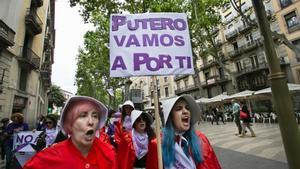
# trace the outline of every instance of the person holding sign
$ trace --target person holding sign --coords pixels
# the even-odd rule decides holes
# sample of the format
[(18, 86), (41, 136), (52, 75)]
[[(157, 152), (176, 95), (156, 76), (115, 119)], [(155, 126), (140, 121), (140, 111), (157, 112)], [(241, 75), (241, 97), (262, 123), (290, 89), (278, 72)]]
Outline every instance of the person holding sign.
[(60, 123), (63, 130), (66, 133), (70, 136), (67, 140), (58, 143), (41, 151), (34, 156), (25, 164), (24, 169), (51, 169), (58, 168), (56, 169), (71, 168), (82, 168), (105, 169), (116, 169), (115, 153), (112, 146), (107, 143), (105, 143), (95, 136), (97, 130), (104, 126), (107, 116), (107, 108), (99, 101), (93, 98), (85, 96), (72, 96), (66, 103), (62, 113)]
[(153, 120), (150, 114), (137, 110), (133, 110), (131, 113), (131, 120), (133, 128), (131, 132), (122, 132), (121, 140), (118, 146), (117, 154), (118, 164), (118, 169), (130, 169), (137, 168), (156, 169), (158, 164), (153, 163), (153, 159), (157, 159), (156, 149), (157, 145), (154, 140), (155, 134), (152, 128), (151, 129), (151, 124)]
[(162, 144), (162, 150), (163, 162), (165, 169), (181, 168), (198, 169), (222, 169), (215, 154), (214, 151), (207, 138), (204, 134), (200, 132), (195, 130), (192, 126), (196, 123), (199, 118), (200, 114), (200, 108), (195, 101), (192, 96), (188, 95), (184, 95), (178, 97), (167, 100), (163, 102), (163, 110), (165, 122), (165, 127), (163, 131)]
[(8, 124), (8, 125), (5, 130), (5, 132), (8, 136), (10, 138), (6, 140), (5, 145), (6, 163), (6, 168), (8, 169), (15, 165), (19, 168), (18, 164), (12, 162), (15, 160), (13, 156), (14, 156), (13, 152), (14, 144), (14, 136), (18, 133), (22, 131), (28, 131), (29, 129), (28, 124), (24, 122), (24, 116), (22, 113), (18, 112), (14, 113), (11, 116), (12, 123)]

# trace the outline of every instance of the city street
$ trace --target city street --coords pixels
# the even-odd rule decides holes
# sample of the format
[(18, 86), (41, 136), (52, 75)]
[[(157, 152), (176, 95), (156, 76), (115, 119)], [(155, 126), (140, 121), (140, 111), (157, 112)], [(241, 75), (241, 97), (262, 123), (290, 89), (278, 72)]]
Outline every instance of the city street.
[(283, 146), (280, 133), (279, 126), (278, 124), (260, 123), (256, 123), (252, 126), (257, 137), (250, 137), (250, 133), (249, 135), (248, 132), (246, 137), (242, 138), (234, 135), (237, 133), (237, 128), (233, 122), (227, 122), (225, 125), (220, 123), (220, 125), (213, 125), (209, 122), (203, 122), (198, 125), (196, 123), (196, 128), (204, 133), (209, 139), (215, 150), (223, 169), (288, 169), (287, 162)]

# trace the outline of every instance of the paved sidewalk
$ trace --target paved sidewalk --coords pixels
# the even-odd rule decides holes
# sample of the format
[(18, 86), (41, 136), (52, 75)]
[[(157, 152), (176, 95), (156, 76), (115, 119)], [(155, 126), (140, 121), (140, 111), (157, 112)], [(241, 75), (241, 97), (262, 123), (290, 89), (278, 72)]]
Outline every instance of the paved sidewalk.
[(222, 148), (217, 147), (213, 147), (217, 155), (222, 167), (222, 169), (288, 169), (288, 167), (287, 163), (282, 162), (259, 157), (252, 155), (250, 155), (243, 153)]
[(224, 124), (217, 125), (213, 125), (209, 122), (204, 122), (194, 127), (199, 130), (203, 132), (208, 138), (214, 147), (218, 157), (224, 169), (270, 169), (288, 169), (285, 153), (282, 142), (279, 126), (278, 124), (267, 124), (257, 123), (252, 126), (254, 130), (257, 137), (250, 137), (250, 134), (248, 132), (246, 137), (242, 138), (235, 136), (235, 133), (237, 133), (237, 128), (233, 122), (227, 122), (224, 126)]

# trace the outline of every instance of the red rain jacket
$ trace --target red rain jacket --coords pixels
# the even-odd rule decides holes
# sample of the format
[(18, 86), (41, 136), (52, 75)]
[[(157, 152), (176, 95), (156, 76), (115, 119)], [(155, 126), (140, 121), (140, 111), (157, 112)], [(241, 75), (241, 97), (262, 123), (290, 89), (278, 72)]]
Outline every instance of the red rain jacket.
[(75, 147), (70, 139), (63, 141), (43, 150), (39, 152), (34, 156), (25, 164), (24, 169), (83, 169), (116, 169), (116, 155), (114, 151), (112, 146), (99, 140), (97, 137), (94, 141), (89, 153), (87, 157), (83, 157), (79, 150)]
[[(121, 134), (123, 135), (118, 134), (118, 146), (117, 153), (118, 169), (132, 169), (136, 158), (134, 147), (132, 140), (132, 136), (131, 132), (125, 132), (125, 131)], [(157, 162), (157, 144), (155, 139), (152, 139), (149, 143), (148, 147), (148, 151), (146, 161), (146, 169), (158, 169), (158, 167), (157, 163), (154, 163), (153, 160), (156, 160)]]
[[(217, 158), (216, 154), (215, 154), (213, 149), (209, 141), (206, 136), (202, 133), (198, 131), (196, 131), (197, 136), (198, 136), (201, 141), (202, 148), (203, 162), (197, 165), (197, 169), (221, 169), (221, 167)], [(158, 164), (158, 162), (157, 155), (156, 156), (152, 156), (151, 162), (157, 165)], [(157, 154), (157, 150), (158, 149), (154, 149), (151, 153), (153, 154)], [(157, 169), (158, 167), (156, 166), (156, 167)]]

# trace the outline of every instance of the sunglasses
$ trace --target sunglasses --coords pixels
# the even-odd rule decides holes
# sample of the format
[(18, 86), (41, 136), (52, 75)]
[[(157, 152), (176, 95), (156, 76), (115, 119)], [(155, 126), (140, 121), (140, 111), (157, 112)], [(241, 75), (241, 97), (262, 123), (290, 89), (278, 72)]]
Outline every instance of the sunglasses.
[(53, 122), (51, 121), (46, 121), (45, 124), (53, 124)]

